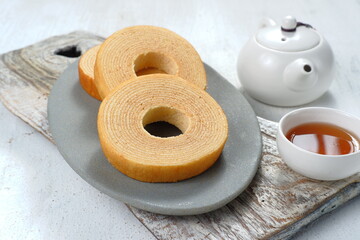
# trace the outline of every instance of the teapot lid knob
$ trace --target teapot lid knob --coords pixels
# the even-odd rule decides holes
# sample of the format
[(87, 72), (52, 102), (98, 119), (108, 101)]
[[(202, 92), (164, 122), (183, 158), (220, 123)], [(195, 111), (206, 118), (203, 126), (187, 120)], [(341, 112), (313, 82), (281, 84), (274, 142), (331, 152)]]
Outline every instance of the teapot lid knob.
[(268, 48), (285, 52), (294, 52), (303, 51), (311, 49), (320, 44), (321, 40), (321, 36), (311, 25), (297, 21), (295, 17), (291, 16), (286, 16), (282, 21), (281, 26), (271, 26), (260, 28), (255, 36), (258, 43)]
[(287, 16), (282, 20), (281, 29), (284, 31), (295, 31), (297, 26), (297, 21), (295, 17), (291, 16)]

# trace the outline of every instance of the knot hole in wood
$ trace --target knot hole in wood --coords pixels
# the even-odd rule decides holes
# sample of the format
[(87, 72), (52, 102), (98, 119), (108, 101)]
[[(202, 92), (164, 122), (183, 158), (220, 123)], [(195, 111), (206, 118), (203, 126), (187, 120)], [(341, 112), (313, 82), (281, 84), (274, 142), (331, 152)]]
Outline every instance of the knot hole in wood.
[(63, 48), (58, 49), (55, 51), (55, 55), (58, 55), (70, 58), (76, 58), (80, 56), (81, 56), (82, 53), (81, 50), (78, 50), (78, 47), (74, 45), (72, 46), (67, 46)]

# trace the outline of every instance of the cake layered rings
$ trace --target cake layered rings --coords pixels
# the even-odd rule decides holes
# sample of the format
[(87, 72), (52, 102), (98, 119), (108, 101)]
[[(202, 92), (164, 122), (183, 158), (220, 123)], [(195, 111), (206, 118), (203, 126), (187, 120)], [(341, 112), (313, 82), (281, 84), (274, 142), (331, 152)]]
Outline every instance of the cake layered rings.
[[(130, 177), (141, 181), (152, 182), (174, 182), (189, 178), (201, 173), (213, 165), (221, 153), (228, 136), (228, 126), (226, 117), (222, 109), (212, 97), (200, 88), (176, 76), (161, 74), (154, 74), (139, 77), (122, 83), (103, 100), (98, 113), (98, 129), (100, 142), (104, 153), (110, 163), (120, 171)], [(154, 136), (145, 130), (146, 125), (160, 121), (165, 121), (175, 126), (181, 130), (182, 134), (165, 138)]]
[(181, 77), (186, 80), (204, 90), (206, 87), (206, 75), (204, 67), (200, 57), (191, 44), (183, 38), (171, 31), (160, 27), (150, 26), (135, 26), (123, 29), (115, 33), (105, 40), (101, 46), (97, 55), (94, 71), (95, 75), (95, 83), (101, 98), (104, 98), (122, 82), (150, 73), (164, 73)]
[(101, 100), (101, 98), (97, 90), (96, 86), (94, 82), (94, 67), (97, 53), (100, 47), (100, 45), (99, 45), (90, 49), (83, 54), (80, 59), (78, 65), (79, 78), (82, 88), (91, 96), (99, 100)]

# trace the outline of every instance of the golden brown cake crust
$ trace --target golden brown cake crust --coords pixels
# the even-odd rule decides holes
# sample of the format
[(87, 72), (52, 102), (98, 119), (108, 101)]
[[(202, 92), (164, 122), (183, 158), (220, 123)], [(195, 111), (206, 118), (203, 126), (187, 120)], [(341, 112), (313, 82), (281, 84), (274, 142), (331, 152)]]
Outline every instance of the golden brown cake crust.
[(160, 72), (178, 76), (194, 84), (202, 89), (206, 89), (206, 74), (203, 64), (199, 55), (190, 43), (175, 33), (164, 28), (152, 26), (133, 26), (121, 30), (115, 33), (105, 40), (101, 46), (97, 55), (95, 66), (95, 83), (102, 99), (122, 82), (140, 76), (146, 72)]
[[(154, 74), (144, 76), (122, 83), (105, 98), (101, 104), (98, 116), (98, 129), (100, 142), (105, 155), (110, 163), (120, 171), (130, 177), (141, 181), (152, 182), (175, 182), (198, 175), (213, 165), (221, 153), (228, 135), (228, 126), (226, 117), (222, 109), (211, 96), (199, 88), (178, 77), (164, 74)], [(184, 133), (178, 136), (164, 138), (153, 136), (144, 129), (145, 125), (158, 121), (166, 121), (178, 127)]]
[(79, 78), (82, 88), (91, 96), (101, 101), (102, 99), (99, 94), (97, 90), (96, 86), (94, 82), (94, 69), (96, 57), (98, 51), (100, 47), (100, 45), (99, 45), (90, 49), (81, 56), (78, 65)]

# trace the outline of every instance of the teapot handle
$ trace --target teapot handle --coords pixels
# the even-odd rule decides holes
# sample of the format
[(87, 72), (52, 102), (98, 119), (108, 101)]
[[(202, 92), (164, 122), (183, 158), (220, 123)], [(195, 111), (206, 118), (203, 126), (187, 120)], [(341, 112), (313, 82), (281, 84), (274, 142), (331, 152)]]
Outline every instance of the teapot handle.
[(263, 18), (260, 22), (258, 27), (259, 29), (262, 28), (268, 27), (275, 26), (277, 25), (275, 21), (273, 19), (269, 18)]

